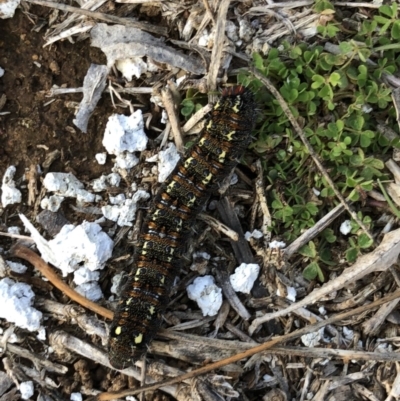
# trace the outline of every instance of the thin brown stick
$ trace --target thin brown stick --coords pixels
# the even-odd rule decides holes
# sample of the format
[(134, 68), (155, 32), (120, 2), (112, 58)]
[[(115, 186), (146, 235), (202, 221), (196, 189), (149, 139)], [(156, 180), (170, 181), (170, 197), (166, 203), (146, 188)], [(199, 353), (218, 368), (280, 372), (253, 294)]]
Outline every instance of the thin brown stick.
[(335, 193), (335, 195), (343, 205), (353, 219), (361, 228), (373, 242), (374, 238), (362, 221), (361, 221), (337, 188), (325, 169), (322, 164), (318, 156), (307, 139), (303, 131), (295, 118), (286, 102), (269, 79), (264, 76), (254, 68), (250, 68), (251, 71), (267, 88), (278, 101), (284, 112), (288, 118), (294, 129), (302, 141), (317, 167), (320, 171), (324, 178)]
[(269, 341), (253, 348), (247, 351), (241, 352), (233, 356), (197, 369), (183, 375), (157, 383), (152, 385), (144, 386), (139, 389), (122, 391), (117, 393), (103, 393), (96, 398), (100, 401), (105, 401), (123, 397), (130, 395), (134, 395), (146, 391), (155, 390), (163, 386), (171, 385), (209, 372), (211, 371), (252, 356), (260, 352), (266, 351), (278, 344), (290, 341), (300, 337), (305, 334), (317, 331), (326, 326), (351, 317), (363, 313), (400, 297), (400, 290), (391, 294), (369, 304), (343, 313), (338, 314), (320, 322), (308, 326), (285, 335), (276, 337)]
[(62, 281), (50, 266), (37, 254), (28, 248), (17, 243), (11, 250), (12, 255), (23, 259), (29, 262), (57, 288), (74, 301), (86, 308), (108, 319), (113, 320), (113, 312), (89, 300), (75, 291)]
[(92, 11), (59, 3), (43, 0), (25, 0), (26, 2), (43, 6), (70, 12), (91, 17), (91, 18), (108, 22), (132, 27), (157, 34), (166, 36), (168, 29), (160, 26), (155, 26), (150, 24), (134, 21), (129, 18), (123, 18), (99, 12)]

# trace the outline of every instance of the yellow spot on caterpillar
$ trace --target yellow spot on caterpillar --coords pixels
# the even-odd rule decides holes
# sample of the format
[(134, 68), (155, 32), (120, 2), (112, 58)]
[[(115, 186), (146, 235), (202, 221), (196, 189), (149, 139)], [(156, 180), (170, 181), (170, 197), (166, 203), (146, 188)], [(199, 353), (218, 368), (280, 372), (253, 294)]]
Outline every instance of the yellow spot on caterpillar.
[(154, 314), (155, 310), (155, 307), (154, 306), (150, 306), (149, 311), (150, 315)]
[(227, 140), (230, 141), (231, 141), (236, 132), (237, 131), (231, 131), (227, 133), (226, 136)]
[(196, 198), (195, 196), (192, 200), (191, 198), (187, 204), (188, 207), (190, 207), (194, 205), (196, 200)]
[(209, 122), (206, 127), (206, 129), (211, 129), (213, 125), (212, 121), (209, 121)]
[(114, 332), (117, 336), (121, 334), (122, 329), (121, 326), (117, 326), (119, 327), (116, 327)]
[(160, 278), (160, 283), (163, 284), (165, 283), (165, 276), (162, 276), (161, 280)]
[(142, 342), (143, 338), (143, 334), (139, 334), (138, 336), (134, 337), (134, 340), (135, 344), (140, 344)]
[(223, 153), (222, 151), (218, 157), (218, 161), (221, 163), (223, 163), (226, 157), (226, 153), (224, 150)]
[(221, 105), (219, 100), (218, 102), (217, 100), (217, 102), (214, 106), (214, 110), (215, 110), (219, 109)]
[(167, 186), (166, 191), (167, 193), (171, 193), (171, 192), (174, 188), (176, 183), (173, 181)]
[(126, 305), (129, 305), (131, 303), (132, 299), (133, 298), (128, 298), (127, 302), (126, 300)]
[(205, 185), (206, 185), (210, 182), (213, 177), (213, 174), (210, 173), (209, 175), (202, 180), (202, 184)]
[(184, 166), (186, 168), (190, 167), (191, 163), (193, 159), (194, 158), (190, 157), (185, 161)]
[(139, 280), (139, 275), (140, 277), (141, 271), (143, 269), (139, 268), (138, 268), (135, 274), (134, 280), (137, 281)]
[(235, 103), (232, 108), (232, 109), (235, 113), (239, 113), (240, 109), (239, 108), (241, 101), (239, 96), (237, 96)]

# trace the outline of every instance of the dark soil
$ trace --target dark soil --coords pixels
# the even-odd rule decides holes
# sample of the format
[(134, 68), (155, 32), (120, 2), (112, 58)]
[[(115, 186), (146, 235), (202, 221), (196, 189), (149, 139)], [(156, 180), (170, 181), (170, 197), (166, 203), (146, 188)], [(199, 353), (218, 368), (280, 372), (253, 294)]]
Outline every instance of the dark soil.
[[(17, 168), (16, 181), (33, 164), (42, 164), (48, 153), (57, 149), (61, 151), (61, 158), (52, 165), (51, 171), (69, 171), (76, 174), (80, 180), (92, 179), (99, 176), (107, 167), (98, 165), (94, 158), (95, 154), (105, 150), (101, 144), (103, 131), (108, 117), (112, 112), (109, 99), (101, 99), (90, 121), (87, 134), (83, 134), (71, 123), (74, 117), (75, 107), (82, 97), (81, 93), (50, 98), (46, 95), (53, 85), (64, 86), (71, 88), (82, 86), (84, 77), (91, 63), (105, 64), (105, 56), (96, 48), (92, 48), (88, 40), (78, 43), (60, 42), (44, 48), (44, 30), (38, 32), (32, 31), (33, 25), (31, 20), (19, 10), (13, 18), (0, 21), (0, 67), (6, 71), (0, 82), (0, 96), (5, 93), (7, 100), (2, 110), (11, 114), (0, 116), (0, 176), (2, 177), (7, 167), (14, 164)], [(44, 11), (40, 7), (31, 9), (33, 14), (40, 16)]]

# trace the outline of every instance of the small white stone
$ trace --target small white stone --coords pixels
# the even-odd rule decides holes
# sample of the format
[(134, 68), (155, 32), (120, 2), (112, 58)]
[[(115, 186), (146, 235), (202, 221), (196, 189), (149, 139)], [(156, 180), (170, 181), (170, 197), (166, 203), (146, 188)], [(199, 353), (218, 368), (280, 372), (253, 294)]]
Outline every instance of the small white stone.
[(101, 153), (97, 153), (95, 156), (96, 160), (97, 160), (98, 164), (103, 165), (106, 163), (107, 155), (107, 153), (105, 152)]
[[(94, 194), (89, 192), (84, 189), (84, 185), (71, 173), (47, 173), (43, 181), (43, 184), (48, 191), (54, 192), (62, 197), (68, 197), (77, 198), (78, 201), (83, 202), (93, 202), (95, 198)], [(55, 204), (59, 201), (55, 200)]]
[(53, 196), (43, 198), (40, 204), (42, 209), (45, 209), (53, 212), (57, 212), (60, 208), (61, 204), (65, 198), (63, 196), (55, 195), (51, 195)]
[(20, 228), (16, 226), (12, 226), (7, 228), (7, 232), (10, 234), (19, 235), (20, 233)]
[(103, 294), (100, 287), (98, 283), (93, 281), (91, 282), (85, 283), (76, 287), (75, 290), (83, 296), (88, 299), (94, 302), (95, 302), (103, 298)]
[(341, 224), (340, 228), (340, 232), (344, 235), (348, 235), (351, 231), (352, 227), (351, 226), (351, 222), (350, 220), (346, 220)]
[(147, 72), (147, 64), (143, 61), (141, 57), (133, 57), (124, 59), (120, 60), (117, 60), (115, 64), (117, 69), (121, 72), (124, 78), (130, 82), (133, 76), (139, 79), (142, 74)]
[(26, 272), (27, 268), (28, 267), (20, 263), (11, 261), (6, 261), (7, 264), (12, 271), (17, 273), (22, 274)]
[(287, 294), (286, 298), (292, 302), (296, 302), (297, 291), (296, 290), (294, 287), (287, 287)]
[(272, 249), (282, 249), (286, 247), (286, 243), (285, 243), (281, 241), (271, 241), (269, 244), (269, 248)]
[(159, 152), (158, 159), (159, 159), (158, 166), (158, 173), (159, 171), (158, 182), (161, 183), (165, 181), (174, 169), (176, 165), (180, 159), (180, 157), (174, 144), (170, 142), (165, 150)]
[(1, 202), (4, 209), (8, 205), (22, 202), (20, 201), (22, 196), (20, 191), (16, 188), (16, 184), (13, 178), (16, 172), (15, 166), (9, 166), (6, 171), (3, 177), (1, 189), (2, 191), (1, 198)]
[(19, 5), (20, 4), (20, 0), (4, 0), (0, 2), (0, 19), (4, 19), (11, 18), (13, 17), (16, 9)]
[(126, 115), (114, 114), (110, 116), (106, 127), (103, 139), (103, 144), (109, 154), (118, 155), (125, 151), (132, 152), (145, 150), (147, 145), (148, 139), (144, 131), (144, 125), (142, 113), (140, 109), (137, 109), (134, 113), (127, 117)]
[(235, 291), (237, 291), (248, 294), (251, 290), (254, 284), (254, 283), (258, 276), (260, 268), (258, 264), (247, 264), (243, 263), (235, 269), (235, 273), (230, 276), (230, 281), (232, 286)]
[(31, 331), (35, 331), (39, 329), (42, 317), (42, 313), (31, 306), (33, 303), (34, 293), (29, 285), (24, 283), (16, 283), (13, 279), (5, 278), (0, 281), (0, 318), (3, 318), (9, 322), (15, 323), (16, 326)]
[(114, 197), (112, 196), (109, 197), (109, 200), (112, 205), (120, 205), (124, 204), (126, 199), (125, 194), (121, 193)]
[(92, 271), (85, 267), (81, 267), (75, 271), (74, 274), (74, 281), (76, 285), (80, 285), (93, 281), (98, 281), (100, 274), (98, 271)]
[(83, 398), (81, 393), (73, 392), (75, 393), (71, 393), (70, 398), (71, 401), (82, 401), (83, 399)]
[(38, 330), (38, 336), (37, 334), (36, 338), (41, 341), (45, 341), (46, 339), (46, 331), (45, 327), (41, 326)]
[(27, 400), (34, 395), (34, 386), (32, 381), (27, 381), (25, 382), (21, 382), (19, 386), (19, 390), (21, 394), (21, 398), (25, 400)]
[(187, 287), (187, 292), (188, 296), (191, 300), (196, 301), (204, 316), (215, 316), (218, 312), (222, 304), (222, 290), (216, 285), (212, 276), (206, 275), (208, 276), (204, 276), (196, 278), (192, 284)]

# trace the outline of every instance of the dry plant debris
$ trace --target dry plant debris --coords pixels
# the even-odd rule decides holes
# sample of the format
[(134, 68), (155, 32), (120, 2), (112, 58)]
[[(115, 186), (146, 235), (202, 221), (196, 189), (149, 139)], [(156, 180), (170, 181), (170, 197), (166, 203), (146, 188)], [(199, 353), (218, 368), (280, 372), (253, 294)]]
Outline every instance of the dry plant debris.
[[(4, 138), (4, 149), (0, 149), (1, 196), (0, 213), (0, 302), (2, 366), (0, 372), (0, 400), (37, 399), (53, 400), (114, 399), (140, 394), (147, 399), (212, 400), (228, 399), (297, 400), (400, 400), (399, 314), (400, 176), (398, 141), (400, 107), (397, 52), (400, 35), (399, 11), (396, 2), (266, 1), (121, 1), (91, 0), (72, 5), (42, 0), (10, 0), (0, 3), (0, 69), (0, 139)], [(150, 346), (147, 358), (120, 372), (113, 369), (107, 357), (108, 328), (125, 274), (131, 268), (133, 249), (152, 196), (202, 127), (220, 88), (238, 81), (254, 89), (260, 101), (260, 119), (254, 144), (239, 165), (212, 196), (208, 208), (198, 216), (164, 320), (164, 327)], [(202, 292), (219, 295), (222, 304), (213, 316), (207, 316), (207, 300), (197, 306), (187, 289), (206, 276), (209, 283)], [(304, 208), (296, 216), (287, 192), (307, 171), (309, 188), (299, 187), (293, 198), (302, 198)], [(351, 171), (344, 182), (337, 178), (347, 165), (331, 166), (342, 157), (364, 172)], [(372, 108), (374, 115), (374, 132), (363, 127)], [(295, 152), (304, 152), (300, 164), (286, 163)], [(334, 263), (329, 264), (322, 252), (331, 245)], [(352, 124), (347, 131), (360, 137), (355, 141), (341, 124), (348, 118)], [(371, 153), (366, 152), (378, 133), (381, 141)], [(18, 58), (10, 50), (14, 39), (19, 39)], [(299, 77), (313, 69), (308, 87)], [(306, 115), (317, 118), (312, 130)], [(327, 195), (316, 194), (319, 181)], [(330, 160), (323, 143), (331, 143)], [(25, 226), (32, 236), (21, 235)], [(322, 132), (319, 139), (309, 131)], [(250, 276), (261, 270), (257, 280)], [(323, 204), (323, 213), (315, 212)]]

